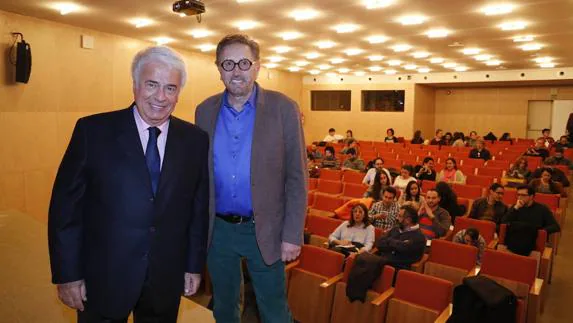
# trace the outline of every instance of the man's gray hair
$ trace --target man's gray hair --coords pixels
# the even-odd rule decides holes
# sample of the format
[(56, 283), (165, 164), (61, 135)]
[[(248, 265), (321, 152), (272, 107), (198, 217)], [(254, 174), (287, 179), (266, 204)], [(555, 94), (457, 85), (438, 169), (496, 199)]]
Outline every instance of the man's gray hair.
[(153, 46), (142, 50), (137, 53), (133, 60), (131, 69), (132, 75), (132, 80), (137, 88), (139, 85), (139, 80), (141, 72), (145, 64), (152, 62), (161, 62), (179, 71), (181, 75), (181, 89), (185, 85), (187, 76), (186, 71), (186, 66), (180, 54), (170, 48), (163, 46)]

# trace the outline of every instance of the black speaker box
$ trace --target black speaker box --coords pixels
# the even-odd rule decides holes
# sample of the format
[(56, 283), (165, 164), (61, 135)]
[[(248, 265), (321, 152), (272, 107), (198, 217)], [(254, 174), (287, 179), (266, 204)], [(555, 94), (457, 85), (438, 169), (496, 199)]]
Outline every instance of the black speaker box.
[(32, 64), (31, 48), (29, 44), (24, 41), (17, 43), (16, 62), (16, 82), (24, 83), (28, 83), (30, 77)]

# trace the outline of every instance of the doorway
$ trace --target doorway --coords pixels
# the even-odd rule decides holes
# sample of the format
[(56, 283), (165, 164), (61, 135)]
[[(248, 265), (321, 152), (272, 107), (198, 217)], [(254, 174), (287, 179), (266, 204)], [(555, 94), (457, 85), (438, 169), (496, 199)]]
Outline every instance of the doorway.
[(553, 109), (553, 100), (534, 100), (528, 102), (527, 134), (527, 138), (532, 139), (540, 138), (542, 130), (546, 128), (551, 129), (551, 125)]

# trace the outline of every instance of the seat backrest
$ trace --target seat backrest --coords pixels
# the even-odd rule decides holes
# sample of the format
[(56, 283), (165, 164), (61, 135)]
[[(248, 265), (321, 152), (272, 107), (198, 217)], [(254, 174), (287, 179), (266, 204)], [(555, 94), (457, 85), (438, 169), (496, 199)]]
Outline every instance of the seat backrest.
[(471, 175), (475, 175), (476, 170), (476, 166), (472, 165), (463, 164), (463, 165), (458, 166), (458, 169), (466, 176)]
[[(371, 289), (372, 290), (380, 294), (387, 290), (391, 288), (395, 272), (394, 268), (388, 265), (384, 267), (381, 274), (374, 282)], [(352, 269), (354, 265), (355, 255), (352, 255), (346, 259), (346, 262), (343, 275), (342, 281), (346, 283)]]
[(358, 198), (362, 198), (364, 194), (367, 189), (364, 185), (360, 184), (344, 183), (343, 194), (343, 196), (350, 197)]
[(507, 206), (514, 205), (517, 201), (517, 190), (513, 189), (510, 189), (506, 188), (504, 192), (503, 198), (502, 200)]
[(483, 188), (480, 186), (473, 185), (457, 184), (453, 183), (452, 186), (453, 190), (454, 190), (458, 197), (462, 197), (472, 199), (477, 199), (483, 196)]
[(464, 214), (469, 214), (470, 210), (470, 203), (471, 199), (460, 197), (458, 197), (457, 200), (458, 205), (462, 205), (465, 207), (466, 211)]
[(505, 252), (490, 249), (486, 249), (483, 254), (480, 273), (509, 280), (520, 282), (531, 286), (534, 284), (537, 274), (537, 263), (536, 259)]
[(391, 159), (389, 160), (385, 160), (384, 167), (388, 169), (392, 169), (392, 168), (396, 170), (400, 170), (402, 166), (402, 162), (401, 160)]
[(407, 270), (400, 270), (398, 273), (394, 293), (395, 298), (439, 312), (443, 311), (448, 305), (450, 301), (453, 285), (451, 282), (434, 277)]
[(550, 209), (554, 210), (558, 208), (559, 208), (560, 196), (559, 194), (554, 194), (536, 193), (534, 197), (534, 201), (547, 205)]
[(454, 230), (454, 234), (462, 230), (472, 227), (476, 228), (483, 237), (485, 241), (489, 244), (494, 238), (496, 230), (496, 224), (492, 221), (472, 219), (467, 217), (457, 217), (455, 223)]
[(307, 195), (307, 206), (313, 206), (314, 202), (315, 193), (313, 192), (308, 192)]
[[(482, 167), (478, 168), (478, 175), (481, 175), (490, 176), (494, 178), (500, 179), (503, 175), (504, 168), (496, 167), (491, 167), (485, 166), (487, 167)], [(489, 166), (489, 161), (488, 164)]]
[(340, 253), (320, 247), (308, 245), (303, 245), (301, 251), (300, 257), (298, 258), (299, 262), (298, 268), (320, 275), (326, 277), (332, 277), (338, 275), (342, 270), (342, 266), (344, 262), (344, 256)]
[(425, 192), (430, 189), (434, 189), (436, 186), (436, 182), (434, 181), (422, 180), (421, 183), (421, 187), (423, 192)]
[(481, 159), (474, 159), (465, 157), (467, 158), (463, 159), (462, 165), (467, 166), (479, 167), (483, 167), (485, 163), (485, 160)]
[(533, 156), (529, 156), (527, 157), (528, 165), (528, 169), (533, 172), (534, 171), (539, 167), (541, 166), (542, 162), (542, 157)]
[[(547, 233), (544, 229), (539, 229), (537, 235), (535, 250), (541, 252), (541, 254), (544, 250), (546, 245), (547, 239)], [(507, 224), (501, 224), (500, 227), (498, 241), (499, 244), (504, 244), (507, 233)]]
[(337, 208), (341, 206), (343, 202), (343, 200), (338, 197), (329, 195), (321, 194), (315, 194), (313, 208), (318, 210), (334, 212)]
[(318, 180), (315, 178), (309, 178), (308, 181), (308, 189), (310, 190), (314, 190), (316, 189), (318, 184)]
[(319, 192), (330, 194), (340, 194), (342, 191), (342, 184), (340, 181), (336, 181), (320, 179), (319, 178), (317, 188)]
[(361, 184), (363, 179), (365, 175), (366, 174), (358, 172), (352, 171), (344, 171), (343, 176), (343, 181), (344, 183), (348, 183)]
[(478, 252), (477, 248), (472, 246), (456, 243), (441, 239), (433, 239), (429, 257), (429, 261), (432, 262), (462, 269), (469, 271), (475, 266)]
[(324, 237), (327, 237), (336, 230), (336, 229), (343, 221), (337, 219), (321, 216), (309, 215), (306, 222), (307, 227), (305, 228), (312, 234)]
[(476, 185), (484, 187), (489, 187), (494, 182), (494, 178), (493, 176), (481, 175), (475, 175), (470, 174), (466, 175), (466, 184), (471, 185)]
[(320, 179), (326, 180), (339, 181), (342, 177), (342, 171), (338, 170), (335, 170), (324, 168), (320, 170)]
[(509, 167), (511, 162), (513, 162), (514, 161), (506, 160), (501, 160), (498, 159), (494, 160), (489, 160), (487, 163), (486, 169), (487, 168), (493, 167), (496, 168), (500, 168), (504, 170), (507, 170)]
[(524, 151), (519, 152), (504, 151), (499, 157), (500, 161), (501, 160), (509, 161), (511, 163), (513, 163), (518, 157), (522, 155), (523, 152), (525, 152), (526, 149), (522, 150)]

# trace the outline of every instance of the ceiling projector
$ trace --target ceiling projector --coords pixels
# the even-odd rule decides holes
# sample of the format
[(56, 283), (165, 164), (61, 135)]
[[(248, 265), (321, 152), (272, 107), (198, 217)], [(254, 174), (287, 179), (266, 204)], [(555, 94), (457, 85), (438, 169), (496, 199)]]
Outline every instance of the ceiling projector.
[(173, 11), (179, 14), (183, 14), (187, 16), (199, 15), (205, 12), (205, 6), (202, 1), (196, 0), (180, 0), (173, 3)]

